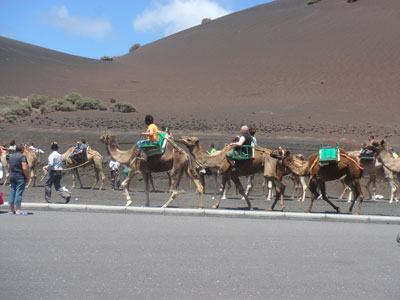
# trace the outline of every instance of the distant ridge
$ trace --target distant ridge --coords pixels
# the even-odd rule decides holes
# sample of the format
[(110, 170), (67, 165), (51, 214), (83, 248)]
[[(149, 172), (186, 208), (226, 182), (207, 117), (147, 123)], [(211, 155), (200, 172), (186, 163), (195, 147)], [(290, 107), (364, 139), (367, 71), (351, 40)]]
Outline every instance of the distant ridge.
[(363, 0), (350, 4), (343, 0), (323, 0), (311, 6), (307, 5), (305, 0), (280, 0), (235, 13), (189, 29), (144, 46), (111, 62), (105, 62), (65, 54), (0, 37), (0, 94), (24, 96), (34, 93), (60, 96), (72, 91), (106, 100), (112, 96), (132, 102), (141, 112), (149, 108), (153, 113), (163, 115), (175, 113), (185, 115), (192, 114), (198, 117), (220, 116), (235, 118), (251, 114), (256, 118), (264, 119), (271, 115), (289, 120), (342, 121), (362, 122), (366, 120), (391, 124), (398, 124), (400, 87), (400, 0)]

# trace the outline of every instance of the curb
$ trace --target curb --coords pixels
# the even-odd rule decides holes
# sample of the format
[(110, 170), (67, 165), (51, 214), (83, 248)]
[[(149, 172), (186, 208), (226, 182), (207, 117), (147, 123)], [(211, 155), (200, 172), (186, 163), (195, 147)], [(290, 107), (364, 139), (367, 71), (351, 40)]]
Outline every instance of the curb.
[[(139, 207), (112, 206), (102, 205), (63, 204), (41, 203), (23, 203), (23, 208), (32, 210), (51, 211), (87, 212), (97, 212), (139, 214), (166, 215), (222, 217), (239, 218), (264, 219), (298, 220), (317, 221), (349, 222), (362, 223), (398, 224), (400, 224), (400, 217), (394, 216), (362, 215), (333, 214), (325, 213), (312, 213), (264, 211), (231, 210), (227, 209), (204, 209), (182, 208)], [(8, 204), (5, 203), (4, 207), (8, 208)]]

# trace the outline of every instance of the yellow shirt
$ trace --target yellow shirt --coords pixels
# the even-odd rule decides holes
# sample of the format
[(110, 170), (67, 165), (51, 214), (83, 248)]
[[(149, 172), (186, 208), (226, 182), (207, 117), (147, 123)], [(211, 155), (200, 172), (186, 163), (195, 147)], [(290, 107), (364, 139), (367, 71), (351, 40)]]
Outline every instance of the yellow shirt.
[[(157, 133), (159, 132), (157, 126), (154, 124), (150, 124), (147, 129), (146, 133)], [(150, 136), (148, 136), (148, 140), (154, 141), (158, 141), (159, 139), (158, 135), (157, 134), (153, 134)]]

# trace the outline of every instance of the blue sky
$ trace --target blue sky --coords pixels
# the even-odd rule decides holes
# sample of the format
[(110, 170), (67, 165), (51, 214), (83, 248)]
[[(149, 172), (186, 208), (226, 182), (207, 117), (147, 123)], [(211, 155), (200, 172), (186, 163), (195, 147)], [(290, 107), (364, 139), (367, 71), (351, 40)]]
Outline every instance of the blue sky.
[(124, 0), (105, 1), (101, 0), (0, 0), (0, 35), (32, 44), (67, 53), (92, 58), (99, 58), (104, 55), (117, 56), (128, 53), (130, 47), (136, 43), (144, 45), (168, 35), (199, 24), (203, 18), (207, 17), (213, 19), (234, 12), (271, 1), (272, 0), (150, 0), (146, 1)]

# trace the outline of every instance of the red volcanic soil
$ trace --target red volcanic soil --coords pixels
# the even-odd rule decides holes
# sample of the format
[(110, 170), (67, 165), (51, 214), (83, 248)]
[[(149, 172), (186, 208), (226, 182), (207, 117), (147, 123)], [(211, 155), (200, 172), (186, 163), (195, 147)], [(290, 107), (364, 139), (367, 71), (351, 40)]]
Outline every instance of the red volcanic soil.
[[(159, 118), (192, 119), (223, 123), (228, 125), (250, 120), (267, 127), (271, 124), (292, 124), (285, 129), (288, 135), (302, 124), (306, 127), (323, 126), (328, 128), (319, 134), (339, 133), (329, 130), (330, 125), (344, 127), (354, 123), (362, 129), (353, 130), (352, 135), (372, 133), (375, 126), (384, 126), (391, 134), (399, 136), (395, 127), (399, 121), (400, 109), (400, 0), (361, 0), (350, 5), (344, 0), (323, 0), (313, 5), (306, 5), (307, 0), (280, 0), (248, 9), (181, 32), (142, 47), (132, 53), (119, 57), (114, 62), (105, 62), (68, 55), (0, 37), (0, 94), (23, 96), (36, 93), (52, 96), (60, 96), (73, 91), (107, 101), (112, 96), (132, 103), (143, 113), (150, 112)], [(120, 118), (120, 114), (108, 114), (107, 118)], [(314, 135), (316, 131), (310, 130), (307, 134)]]

